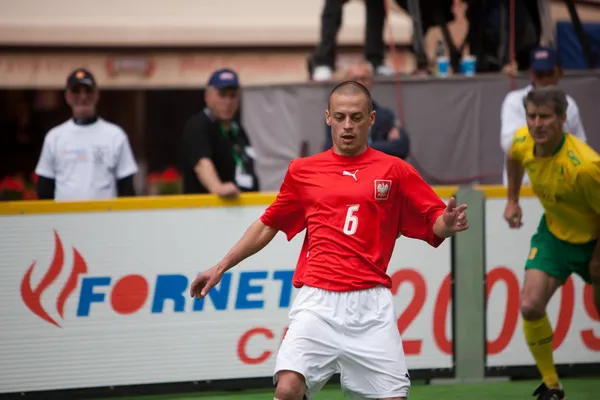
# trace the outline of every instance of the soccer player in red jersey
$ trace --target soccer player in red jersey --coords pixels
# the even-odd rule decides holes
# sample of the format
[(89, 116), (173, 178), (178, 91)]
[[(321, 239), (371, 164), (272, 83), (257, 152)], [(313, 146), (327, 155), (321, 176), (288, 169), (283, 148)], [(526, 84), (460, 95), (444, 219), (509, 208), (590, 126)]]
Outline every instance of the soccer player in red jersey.
[(400, 159), (372, 149), (367, 144), (369, 129), (375, 118), (369, 91), (359, 83), (346, 80), (332, 90), (325, 119), (332, 128), (333, 148), (320, 154), (291, 161), (277, 197), (260, 218), (251, 225), (239, 241), (218, 264), (198, 275), (191, 287), (191, 296), (202, 298), (218, 283), (225, 272), (266, 246), (280, 230), (290, 239), (302, 231), (307, 231), (293, 280), (294, 287), (300, 288), (289, 313), (290, 324), (277, 356), (274, 378), (276, 400), (299, 400), (312, 398), (335, 373), (340, 373), (342, 389), (355, 398), (389, 400), (402, 400), (408, 397), (410, 381), (396, 320), (390, 288), (391, 280), (386, 271), (397, 238), (401, 235), (422, 240), (437, 248), (447, 237), (468, 228), (464, 205), (456, 207), (454, 197), (446, 205), (409, 164)]

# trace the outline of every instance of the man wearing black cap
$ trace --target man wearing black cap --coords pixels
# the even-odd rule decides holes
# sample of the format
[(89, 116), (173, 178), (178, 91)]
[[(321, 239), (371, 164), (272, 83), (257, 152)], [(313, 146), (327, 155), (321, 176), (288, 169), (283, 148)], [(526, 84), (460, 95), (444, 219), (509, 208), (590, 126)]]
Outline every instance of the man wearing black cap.
[(134, 196), (133, 177), (138, 170), (126, 133), (118, 126), (97, 116), (96, 107), (99, 97), (99, 93), (95, 78), (90, 72), (84, 69), (77, 69), (71, 73), (67, 79), (65, 99), (72, 110), (72, 118), (50, 130), (46, 136), (36, 170), (38, 177), (37, 190), (39, 199), (74, 200), (110, 199), (118, 196)]
[[(562, 69), (559, 64), (558, 55), (554, 49), (547, 47), (539, 47), (532, 50), (530, 54), (530, 84), (524, 88), (512, 91), (507, 94), (502, 104), (501, 113), (501, 135), (500, 140), (503, 151), (507, 154), (517, 130), (527, 125), (525, 110), (523, 103), (524, 97), (534, 88), (538, 88), (557, 85), (562, 75)], [(563, 127), (564, 131), (573, 135), (586, 142), (586, 136), (577, 105), (574, 99), (567, 95), (568, 106), (566, 113), (566, 120)], [(529, 177), (525, 173), (523, 181), (524, 186), (530, 184)], [(507, 173), (505, 166), (503, 177), (504, 185), (507, 185)]]
[(239, 91), (240, 87), (237, 74), (232, 69), (221, 69), (214, 72), (209, 80), (205, 95), (206, 107), (203, 111), (191, 117), (186, 124), (182, 136), (181, 159), (181, 167), (183, 178), (183, 191), (187, 194), (198, 194), (209, 193), (228, 198), (235, 198), (242, 192), (255, 192), (259, 190), (258, 178), (254, 170), (255, 155), (245, 131), (234, 119), (239, 107), (240, 95)]

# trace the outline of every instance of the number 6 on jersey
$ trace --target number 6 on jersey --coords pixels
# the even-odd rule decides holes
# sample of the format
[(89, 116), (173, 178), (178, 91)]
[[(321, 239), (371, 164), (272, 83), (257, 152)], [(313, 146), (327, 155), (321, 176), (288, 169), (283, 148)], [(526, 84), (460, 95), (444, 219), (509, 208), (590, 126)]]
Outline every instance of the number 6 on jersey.
[(343, 232), (347, 235), (352, 235), (356, 233), (358, 225), (358, 217), (354, 213), (359, 210), (359, 205), (350, 205), (347, 211), (346, 217), (343, 229)]

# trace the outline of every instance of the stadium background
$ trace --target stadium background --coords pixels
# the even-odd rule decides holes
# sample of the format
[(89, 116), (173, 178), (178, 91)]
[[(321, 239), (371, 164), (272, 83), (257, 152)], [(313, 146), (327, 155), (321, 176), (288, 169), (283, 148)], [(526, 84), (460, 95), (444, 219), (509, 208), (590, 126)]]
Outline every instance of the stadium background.
[[(298, 242), (281, 245), (239, 268), (225, 297), (213, 297), (200, 312), (190, 300), (179, 306), (174, 293), (163, 293), (160, 312), (155, 308), (160, 279), (186, 279), (213, 262), (272, 198), (272, 194), (246, 195), (237, 204), (226, 203), (211, 197), (166, 196), (64, 205), (33, 201), (0, 203), (0, 285), (2, 296), (0, 398), (10, 394), (62, 398), (166, 393), (165, 399), (193, 398), (236, 399), (270, 398), (271, 392), (244, 391), (213, 394), (204, 391), (268, 387), (272, 356), (257, 362), (267, 351), (273, 353), (283, 332), (288, 298), (282, 294), (297, 253)], [(266, 192), (276, 191), (290, 159), (319, 151), (324, 132), (320, 119), (331, 85), (307, 82), (306, 61), (317, 39), (321, 1), (285, 2), (270, 0), (242, 1), (146, 1), (142, 9), (133, 1), (80, 2), (63, 0), (50, 3), (26, 0), (0, 4), (0, 96), (4, 110), (24, 108), (40, 134), (69, 115), (61, 99), (65, 76), (81, 64), (95, 72), (102, 90), (100, 114), (124, 126), (143, 171), (138, 178), (138, 190), (152, 194), (145, 174), (160, 171), (176, 163), (179, 135), (185, 119), (203, 106), (203, 87), (212, 70), (227, 65), (239, 71), (244, 87), (241, 118), (262, 156), (258, 167)], [(520, 330), (513, 293), (522, 278), (519, 272), (527, 253), (527, 240), (542, 211), (526, 188), (526, 229), (516, 234), (507, 230), (501, 219), (503, 189), (498, 186), (503, 157), (498, 143), (500, 102), (507, 91), (528, 81), (524, 75), (512, 78), (499, 74), (487, 74), (474, 77), (380, 79), (373, 94), (381, 103), (398, 111), (412, 138), (412, 162), (445, 199), (460, 189), (454, 184), (465, 183), (459, 194), (471, 207), (472, 230), (435, 252), (401, 238), (390, 269), (398, 283), (397, 304), (416, 382), (412, 398), (525, 398), (535, 385), (531, 382), (469, 383), (499, 377), (532, 378), (536, 376)], [(600, 391), (600, 328), (597, 316), (589, 307), (589, 291), (575, 278), (551, 304), (551, 318), (563, 336), (557, 354), (560, 373), (593, 378), (565, 381), (571, 399), (592, 399)], [(27, 269), (37, 260), (29, 283), (37, 289), (61, 246), (64, 250), (60, 279), (40, 297), (44, 308), (53, 308), (73, 265), (86, 265), (86, 272), (65, 304), (60, 328), (32, 314), (23, 304), (22, 287)], [(598, 70), (569, 70), (561, 84), (577, 101), (592, 147), (600, 149), (600, 120), (596, 113), (600, 83)], [(344, 9), (344, 22), (340, 37), (340, 67), (361, 56), (364, 5), (355, 0)], [(397, 9), (389, 19), (392, 29), (385, 39), (396, 44), (399, 72), (409, 72), (415, 63), (410, 53), (411, 21)], [(576, 5), (591, 35), (600, 20), (600, 9), (592, 4)], [(450, 30), (458, 42), (465, 36), (466, 23), (459, 8)], [(568, 15), (562, 2), (551, 2), (553, 23), (568, 23)], [(434, 383), (443, 378), (456, 378), (461, 385), (419, 385), (419, 381)], [(440, 34), (436, 29), (426, 37), (429, 55)], [(342, 398), (335, 386), (318, 399)], [(83, 288), (106, 294), (93, 302)], [(81, 305), (88, 301), (88, 316), (80, 315)], [(172, 394), (184, 391), (194, 392), (191, 398)], [(28, 163), (20, 156), (13, 164)], [(133, 296), (122, 295), (133, 286)], [(37, 159), (34, 144), (31, 157)]]

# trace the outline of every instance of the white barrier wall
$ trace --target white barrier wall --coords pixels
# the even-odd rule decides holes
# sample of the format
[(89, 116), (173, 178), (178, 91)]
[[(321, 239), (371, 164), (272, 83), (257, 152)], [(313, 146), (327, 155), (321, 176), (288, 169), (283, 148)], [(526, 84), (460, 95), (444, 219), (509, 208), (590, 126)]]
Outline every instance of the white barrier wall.
[[(0, 393), (107, 386), (261, 377), (272, 375), (276, 352), (285, 332), (288, 311), (296, 290), (291, 287), (291, 278), (303, 237), (302, 233), (289, 244), (281, 233), (268, 247), (227, 274), (220, 285), (202, 302), (188, 297), (189, 285), (197, 273), (217, 262), (265, 208), (265, 204), (240, 207), (175, 208), (9, 215), (0, 215), (0, 361)], [(451, 248), (449, 240), (436, 250), (421, 242), (399, 238), (388, 270), (394, 280), (395, 303), (410, 370), (452, 368), (450, 288)], [(534, 199), (524, 199), (525, 225), (521, 231), (508, 231), (502, 218), (504, 201), (489, 199), (485, 210), (488, 284), (491, 288), (488, 308), (489, 366), (533, 365), (521, 332), (518, 298), (529, 239), (542, 212)], [(567, 295), (552, 301), (549, 314), (556, 326), (560, 303), (557, 363), (597, 362), (600, 358), (600, 323), (591, 317), (591, 294), (577, 277), (562, 290)]]
[[(227, 274), (218, 288), (203, 301), (194, 301), (188, 294), (190, 284), (197, 273), (218, 261), (242, 234), (248, 225), (260, 216), (265, 206), (27, 215), (0, 217), (0, 292), (3, 297), (0, 307), (0, 392), (9, 392), (271, 376), (276, 352), (285, 330), (288, 310), (296, 290), (292, 290), (291, 279), (303, 238), (301, 233), (289, 244), (282, 233), (268, 247)], [(421, 242), (404, 238), (399, 240), (390, 265), (397, 291), (396, 300), (411, 368), (448, 368), (452, 367), (448, 335), (451, 331), (449, 301), (450, 243), (446, 242), (436, 250)]]

